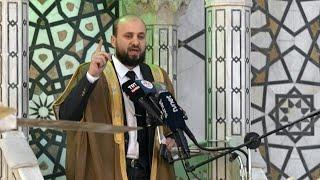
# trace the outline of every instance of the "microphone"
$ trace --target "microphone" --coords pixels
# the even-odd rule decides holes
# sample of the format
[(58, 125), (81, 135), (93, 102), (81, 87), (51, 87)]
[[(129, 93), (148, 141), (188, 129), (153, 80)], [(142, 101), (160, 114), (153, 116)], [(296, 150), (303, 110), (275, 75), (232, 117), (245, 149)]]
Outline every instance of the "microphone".
[(156, 92), (156, 90), (154, 86), (151, 82), (144, 80), (135, 80), (134, 82), (141, 88), (146, 95), (154, 95)]
[(136, 80), (135, 82), (143, 91), (146, 95), (146, 99), (147, 98), (149, 102), (151, 102), (153, 108), (159, 113), (161, 120), (162, 121), (154, 122), (155, 126), (164, 124), (163, 123), (162, 120), (162, 113), (161, 109), (160, 109), (158, 104), (158, 100), (155, 96), (156, 92), (156, 90), (154, 86), (151, 82), (144, 80)]
[(171, 93), (167, 91), (165, 85), (160, 83), (154, 83), (155, 89), (157, 90), (156, 97), (158, 97), (160, 107), (163, 113), (163, 120), (166, 125), (171, 129), (175, 138), (176, 142), (182, 153), (182, 158), (187, 159), (185, 158), (190, 158), (190, 149), (189, 149), (186, 137), (184, 135), (183, 131), (185, 131), (190, 138), (189, 133), (193, 137), (194, 137), (189, 129), (186, 124), (185, 121), (187, 118), (186, 114), (180, 106), (179, 106)]
[(159, 100), (159, 104), (163, 113), (164, 113), (164, 118), (165, 124), (172, 130), (170, 131), (175, 131), (177, 128), (185, 130), (187, 128), (188, 128), (185, 122), (188, 118), (185, 112), (177, 103), (175, 99), (171, 93), (167, 90), (165, 85), (162, 83), (153, 83), (154, 86), (156, 91), (156, 96)]
[[(153, 104), (149, 99), (148, 101), (148, 96), (154, 92), (153, 86), (151, 82), (146, 81), (142, 82), (142, 80), (138, 81), (128, 80), (128, 81), (122, 84), (122, 90), (128, 95), (130, 100), (134, 102), (138, 102), (141, 107), (144, 108), (147, 112), (146, 122), (147, 126), (148, 127), (152, 126), (152, 122), (151, 121), (152, 119), (156, 119), (159, 123), (162, 123), (161, 111), (157, 110), (160, 109)], [(145, 84), (142, 87), (141, 84)], [(138, 83), (139, 84), (141, 85), (139, 87)]]

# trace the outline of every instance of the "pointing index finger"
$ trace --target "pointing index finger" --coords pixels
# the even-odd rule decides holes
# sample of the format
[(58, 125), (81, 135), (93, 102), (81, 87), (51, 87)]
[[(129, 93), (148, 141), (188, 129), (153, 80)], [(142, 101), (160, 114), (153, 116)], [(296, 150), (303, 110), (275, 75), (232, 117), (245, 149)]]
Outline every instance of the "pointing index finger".
[(102, 49), (103, 42), (102, 38), (101, 38), (97, 47), (96, 52), (101, 52), (101, 47)]

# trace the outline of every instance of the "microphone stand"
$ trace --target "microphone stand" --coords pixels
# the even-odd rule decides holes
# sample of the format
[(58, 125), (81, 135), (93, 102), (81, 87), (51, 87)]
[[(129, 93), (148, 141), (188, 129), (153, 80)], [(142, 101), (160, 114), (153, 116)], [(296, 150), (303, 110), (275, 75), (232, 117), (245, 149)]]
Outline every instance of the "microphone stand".
[[(226, 150), (230, 150), (229, 151), (233, 149), (233, 147), (226, 147), (214, 148), (210, 148), (204, 147), (199, 144), (194, 136), (188, 127), (184, 127), (186, 128), (184, 130), (187, 135), (190, 139), (196, 146), (197, 147), (202, 150), (209, 152), (214, 152)], [(235, 149), (234, 151), (236, 150), (241, 152), (246, 158), (246, 162), (248, 165), (249, 161), (248, 155), (243, 149), (239, 148), (240, 149)], [(249, 171), (249, 167), (247, 165), (247, 171)], [(190, 171), (189, 171), (186, 169), (187, 172), (192, 172)], [(188, 164), (186, 167), (190, 167)]]
[[(171, 161), (191, 159), (190, 158), (189, 149), (188, 150), (187, 144), (182, 142), (188, 142), (183, 135), (183, 130), (186, 134), (197, 147), (202, 150), (209, 152), (215, 152), (225, 150), (231, 150), (234, 148), (230, 147), (214, 148), (209, 148), (203, 147), (199, 145), (196, 139), (188, 127), (186, 126), (185, 128), (181, 129), (177, 128), (177, 133), (179, 133), (175, 135), (176, 142), (179, 147), (181, 147), (178, 154), (179, 154), (179, 158)], [(147, 113), (146, 114), (146, 123), (148, 128), (166, 124), (162, 121), (162, 111), (158, 108), (156, 103), (154, 99), (153, 98), (149, 96), (147, 100), (148, 101), (152, 103), (154, 105), (155, 109), (152, 108), (148, 106), (140, 99), (139, 98), (140, 103)], [(190, 168), (189, 163), (186, 163), (184, 168), (186, 172), (190, 172), (197, 168), (198, 166), (191, 170), (192, 166)], [(240, 149), (235, 149), (239, 151), (245, 155), (247, 163), (248, 165), (248, 155), (244, 150)], [(184, 111), (184, 118), (186, 121), (187, 117)], [(248, 168), (247, 166), (247, 170), (248, 172)], [(206, 164), (206, 162), (203, 163)], [(198, 165), (201, 166), (203, 165)]]
[[(202, 162), (198, 163), (198, 164), (186, 167), (186, 171), (188, 172), (192, 172), (193, 171), (197, 168), (206, 164), (217, 159), (227, 155), (237, 150), (239, 150), (244, 147), (246, 147), (250, 149), (255, 149), (259, 147), (261, 143), (261, 139), (265, 138), (266, 137), (282, 130), (293, 125), (302, 121), (309, 118), (320, 114), (320, 110), (315, 110), (307, 115), (298, 119), (298, 120), (292, 122), (284, 126), (282, 126), (265, 134), (260, 136), (260, 135), (254, 132), (251, 132), (246, 135), (244, 139), (244, 143), (238, 146), (230, 148), (230, 149), (216, 156)], [(248, 168), (248, 163), (247, 166)]]

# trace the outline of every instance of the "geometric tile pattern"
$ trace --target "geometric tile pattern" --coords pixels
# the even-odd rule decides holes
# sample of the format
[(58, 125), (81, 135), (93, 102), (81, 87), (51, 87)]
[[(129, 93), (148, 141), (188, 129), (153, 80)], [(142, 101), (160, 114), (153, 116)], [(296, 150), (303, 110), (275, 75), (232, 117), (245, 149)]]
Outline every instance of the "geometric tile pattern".
[[(252, 92), (251, 115), (251, 130), (262, 134), (273, 130), (281, 125), (285, 125), (307, 114), (316, 109), (320, 109), (320, 53), (319, 49), (320, 43), (319, 35), (320, 31), (320, 1), (310, 0), (284, 0), (280, 1), (276, 0), (254, 0), (253, 3), (251, 19), (252, 36), (251, 69), (251, 88)], [(260, 147), (260, 151), (267, 165), (267, 176), (271, 179), (283, 179), (291, 176), (297, 179), (315, 179), (320, 177), (319, 146), (320, 141), (319, 139), (320, 129), (318, 116), (308, 119), (275, 134), (263, 139), (263, 143)]]
[[(319, 108), (319, 94), (318, 89), (320, 84), (319, 61), (319, 1), (295, 0), (286, 0), (282, 1), (272, 0), (253, 0), (254, 4), (252, 10), (252, 51), (251, 55), (252, 95), (252, 130), (261, 134), (274, 129), (280, 123), (285, 124), (293, 120), (292, 116), (299, 118), (303, 114)], [(107, 41), (111, 34), (110, 27), (113, 21), (118, 15), (118, 1), (91, 1), (63, 0), (55, 2), (54, 0), (31, 0), (29, 9), (30, 83), (30, 117), (40, 117), (53, 119), (51, 106), (52, 99), (61, 93), (78, 64), (89, 60), (89, 56), (95, 48), (99, 38), (103, 38), (105, 47), (109, 48), (111, 44)], [(273, 179), (279, 179), (291, 176), (301, 179), (314, 179), (319, 176), (320, 168), (319, 157), (314, 155), (320, 151), (318, 136), (319, 130), (318, 119), (311, 119), (283, 132), (264, 139), (260, 151), (268, 165), (268, 176)], [(65, 136), (62, 132), (37, 128), (30, 131), (30, 144), (38, 157), (40, 165), (46, 179), (57, 179), (63, 177), (64, 172)], [(204, 52), (191, 50), (187, 45), (193, 43), (187, 39), (179, 41), (179, 47), (183, 47), (204, 60)], [(194, 34), (195, 39), (204, 34), (204, 30)], [(281, 159), (278, 155), (276, 161), (272, 155), (281, 152)]]
[[(221, 145), (213, 142), (213, 146), (219, 146), (223, 147), (227, 146), (226, 142), (230, 139), (234, 142), (240, 143), (239, 138), (243, 137), (249, 129), (250, 123), (249, 119), (250, 111), (250, 5), (249, 1), (244, 1), (234, 6), (232, 2), (225, 4), (220, 4), (220, 1), (210, 3), (206, 4), (206, 65), (205, 69), (206, 79), (206, 123), (207, 127), (206, 138), (208, 140), (222, 141)], [(227, 179), (229, 172), (227, 169), (229, 161), (225, 157), (214, 161), (214, 167), (212, 171), (214, 179)]]
[(30, 141), (29, 142), (30, 146), (38, 159), (39, 166), (42, 173), (45, 179), (56, 179), (56, 177), (60, 177), (65, 175), (65, 164), (64, 159), (65, 161), (66, 145), (65, 147), (66, 141), (66, 135), (64, 132), (56, 130), (48, 129), (35, 128), (31, 128), (32, 133), (29, 134)]
[[(188, 37), (182, 40), (178, 40), (178, 52), (183, 48), (190, 54), (187, 54), (178, 54), (178, 60), (183, 60), (185, 55), (186, 56), (190, 57), (190, 55), (191, 54), (195, 55), (197, 59), (205, 61), (205, 56), (204, 52), (205, 46), (205, 42), (203, 41), (205, 34), (205, 29), (200, 30), (200, 31), (193, 33)], [(199, 168), (198, 168), (192, 173), (188, 173), (189, 177), (195, 179), (209, 179), (210, 176), (208, 170), (208, 166), (203, 166)], [(182, 164), (175, 163), (175, 171), (179, 176), (176, 177), (176, 179), (188, 179), (187, 175), (182, 167)], [(210, 157), (204, 155), (202, 156), (195, 157), (190, 160), (190, 164), (195, 164), (203, 161)], [(194, 7), (190, 7), (187, 9), (191, 9)], [(179, 93), (179, 89), (176, 89), (178, 92)], [(184, 33), (182, 32), (178, 31), (180, 32), (178, 33)], [(192, 60), (196, 60), (195, 58)], [(192, 120), (191, 117), (190, 120)]]
[[(16, 109), (16, 117), (27, 117), (28, 109), (28, 64), (29, 66), (28, 57), (28, 45), (27, 41), (28, 33), (28, 0), (7, 0), (3, 1), (1, 0), (0, 3), (0, 71), (0, 101), (3, 105), (11, 107)], [(15, 178), (7, 163), (0, 149), (0, 179), (8, 178), (11, 179), (15, 179)], [(21, 129), (24, 134), (27, 134), (27, 128), (23, 127)]]
[[(270, 118), (276, 123), (276, 127), (284, 126), (294, 121), (298, 117), (304, 116), (311, 112), (311, 111), (315, 110), (313, 106), (314, 105), (313, 101), (314, 99), (312, 95), (303, 95), (295, 87), (286, 94), (277, 94), (275, 97), (276, 106), (274, 108), (269, 114)], [(311, 117), (300, 122), (281, 131), (276, 133), (276, 135), (285, 135), (289, 137), (292, 141), (296, 143), (303, 136), (314, 136), (314, 122), (317, 117)]]
[(147, 41), (148, 43), (146, 47), (146, 63), (150, 63), (158, 65), (164, 69), (168, 74), (173, 84), (174, 88), (176, 87), (177, 71), (177, 46), (178, 48), (177, 41), (177, 30), (175, 26), (167, 25), (146, 25), (147, 33)]
[(1, 14), (0, 19), (0, 75), (0, 100), (4, 105), (15, 108), (17, 111), (16, 115), (19, 117), (26, 117), (28, 109), (27, 101), (28, 93), (28, 73), (27, 69), (28, 65), (28, 55), (27, 36), (28, 28), (27, 24), (28, 20), (28, 1), (24, 0), (21, 1), (9, 0), (7, 1), (1, 1), (0, 6)]
[(189, 37), (183, 40), (178, 40), (178, 46), (179, 48), (183, 47), (184, 48), (195, 55), (199, 58), (203, 60), (205, 60), (205, 56), (202, 51), (202, 49), (198, 49), (194, 47), (192, 47), (193, 42), (196, 42), (198, 38), (201, 38), (201, 36), (205, 35), (205, 29), (202, 29), (202, 30), (193, 34)]
[[(104, 47), (107, 52), (112, 51), (109, 39), (112, 33), (112, 25), (115, 19), (119, 16), (117, 0), (97, 0), (93, 1), (89, 0), (82, 1), (76, 0), (62, 0), (58, 1), (52, 0), (31, 0), (29, 3), (29, 93), (29, 117), (34, 118), (55, 119), (51, 106), (53, 102), (65, 88), (70, 78), (80, 63), (89, 61), (101, 37), (104, 42)], [(65, 145), (66, 137), (64, 132), (49, 129), (35, 128), (29, 131), (30, 141), (29, 143), (36, 155), (43, 175), (45, 179), (65, 179)]]
[(47, 119), (55, 119), (55, 117), (53, 111), (52, 112), (51, 107), (54, 101), (54, 99), (53, 95), (46, 95), (45, 93), (41, 93), (41, 95), (33, 95), (32, 101), (31, 99), (29, 102), (29, 118), (36, 119), (36, 118)]
[[(188, 52), (187, 56), (191, 54), (195, 55), (197, 59), (205, 61), (204, 46), (205, 43), (202, 41), (205, 35), (205, 31), (204, 29), (197, 32), (195, 33), (183, 40), (178, 40), (178, 46), (179, 50), (178, 51), (182, 48), (184, 48)], [(193, 172), (188, 174), (190, 178), (199, 179), (209, 179), (210, 175), (208, 170), (211, 169), (207, 166), (203, 166), (198, 168)], [(193, 164), (204, 161), (207, 158), (211, 158), (207, 156), (200, 156), (196, 158), (193, 158), (189, 161)], [(184, 176), (178, 177), (176, 178), (179, 179), (187, 179), (188, 177), (184, 174), (184, 170), (179, 167), (178, 168), (176, 164), (175, 167), (176, 172), (180, 170)], [(203, 46), (198, 47), (200, 43), (197, 42), (200, 41), (203, 43)], [(178, 56), (178, 60), (180, 60), (184, 58), (180, 56), (179, 58)], [(182, 33), (184, 32), (180, 32), (178, 33)], [(192, 59), (195, 60), (195, 59), (196, 58)]]
[[(205, 136), (204, 111), (204, 89), (205, 81), (204, 83), (205, 75), (204, 71), (205, 57), (205, 14), (204, 0), (199, 1), (191, 1), (184, 15), (179, 16), (177, 32), (178, 40), (177, 46), (172, 48), (178, 48), (177, 59), (177, 81), (176, 96), (177, 100), (183, 109), (187, 112), (189, 119), (187, 123), (198, 140), (203, 140)], [(194, 173), (197, 177), (189, 173), (190, 179), (210, 179), (209, 168), (208, 166), (203, 166), (196, 169)], [(189, 163), (193, 165), (206, 159), (209, 156), (199, 156), (191, 159)], [(176, 169), (176, 174), (181, 175), (175, 179), (187, 179), (184, 171), (181, 167)], [(191, 97), (189, 92), (193, 92)]]

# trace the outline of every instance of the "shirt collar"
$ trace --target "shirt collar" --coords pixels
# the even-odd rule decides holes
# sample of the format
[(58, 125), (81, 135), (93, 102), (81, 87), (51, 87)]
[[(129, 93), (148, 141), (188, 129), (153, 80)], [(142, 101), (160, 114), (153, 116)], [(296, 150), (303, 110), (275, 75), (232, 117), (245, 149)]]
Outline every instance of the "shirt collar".
[[(129, 68), (128, 68), (120, 62), (120, 61), (117, 57), (113, 55), (112, 58), (116, 72), (117, 72), (119, 79), (123, 79), (128, 71), (130, 71), (130, 70)], [(132, 69), (131, 70), (131, 71), (134, 71), (136, 75), (139, 78), (137, 79), (142, 79), (141, 71), (140, 70), (140, 66), (138, 65)]]

